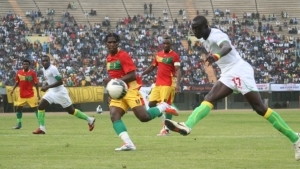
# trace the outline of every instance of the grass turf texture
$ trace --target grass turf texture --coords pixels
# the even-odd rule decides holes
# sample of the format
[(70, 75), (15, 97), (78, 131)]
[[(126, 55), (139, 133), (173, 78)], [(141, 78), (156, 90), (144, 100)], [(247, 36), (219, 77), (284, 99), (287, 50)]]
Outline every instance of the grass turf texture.
[[(137, 147), (137, 151), (127, 152), (115, 152), (113, 149), (122, 145), (121, 140), (117, 137), (112, 128), (108, 113), (101, 114), (89, 113), (97, 118), (94, 131), (89, 132), (86, 122), (71, 116), (65, 113), (46, 113), (46, 122), (47, 135), (34, 135), (30, 133), (37, 128), (37, 121), (34, 114), (27, 113), (23, 115), (23, 129), (19, 130), (14, 130), (10, 128), (14, 126), (16, 120), (14, 114), (0, 114), (0, 169), (16, 169), (20, 168), (37, 169), (121, 169), (157, 169), (162, 168), (169, 169), (173, 168), (180, 169), (186, 168), (193, 169), (206, 168), (204, 169), (230, 168), (257, 169), (276, 168), (280, 169), (285, 168), (299, 168), (300, 163), (294, 160), (294, 151), (289, 140), (278, 132), (263, 118), (257, 115), (252, 110), (244, 111), (229, 110), (227, 111), (213, 111), (195, 127), (190, 135), (185, 137), (173, 132), (169, 137), (160, 137), (156, 136), (161, 128), (161, 123), (160, 119), (154, 119), (152, 122), (144, 123), (139, 122), (132, 113), (126, 114), (123, 118), (131, 138)], [(300, 131), (299, 111), (295, 110), (278, 110), (279, 113), (294, 130)], [(177, 121), (183, 121), (188, 117), (188, 113), (183, 113), (173, 119)]]

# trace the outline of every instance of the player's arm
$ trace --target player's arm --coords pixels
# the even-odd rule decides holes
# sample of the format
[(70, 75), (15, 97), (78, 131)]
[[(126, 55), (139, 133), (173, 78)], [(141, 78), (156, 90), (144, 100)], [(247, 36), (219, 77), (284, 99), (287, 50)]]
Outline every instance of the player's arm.
[(122, 80), (126, 83), (129, 83), (136, 80), (136, 71), (134, 70), (130, 72), (129, 72), (124, 76), (121, 78), (119, 79)]
[[(155, 57), (151, 64), (142, 74), (143, 75), (141, 76), (146, 75), (152, 72), (156, 67), (158, 63), (157, 62), (156, 58)], [(157, 55), (156, 53), (155, 56)]]
[(50, 88), (59, 87), (57, 86), (63, 85), (62, 77), (61, 76), (56, 68), (54, 69), (52, 69), (52, 74), (53, 76), (56, 80), (56, 82), (52, 84), (45, 86), (43, 86), (41, 90), (45, 92), (46, 91)]
[(206, 61), (209, 62), (208, 66), (215, 62), (216, 61), (218, 61), (222, 57), (227, 55), (232, 49), (228, 36), (225, 34), (220, 34), (216, 35), (214, 39), (211, 41), (217, 44), (219, 46), (220, 50), (218, 53), (213, 53), (208, 57), (207, 57)]
[(224, 42), (220, 43), (219, 48), (220, 46), (220, 52), (219, 53), (220, 57), (227, 55), (232, 49), (232, 48), (229, 42), (227, 41), (222, 41)]
[(33, 72), (33, 75), (32, 75), (35, 88), (36, 88), (37, 94), (38, 99), (40, 99), (39, 88), (38, 83), (37, 76), (35, 72)]
[(122, 68), (126, 75), (121, 78), (120, 79), (127, 83), (129, 83), (136, 80), (136, 67), (129, 54), (125, 53), (124, 52), (122, 59), (121, 57), (121, 62)]
[(52, 84), (47, 86), (48, 88), (52, 88), (57, 87), (63, 84), (62, 77), (59, 75), (53, 77), (57, 80), (56, 82)]
[(156, 67), (155, 65), (151, 64), (141, 75), (143, 76), (148, 74), (152, 72)]
[(10, 94), (12, 95), (16, 87), (19, 86), (20, 78), (19, 80), (18, 72), (15, 77), (15, 84)]

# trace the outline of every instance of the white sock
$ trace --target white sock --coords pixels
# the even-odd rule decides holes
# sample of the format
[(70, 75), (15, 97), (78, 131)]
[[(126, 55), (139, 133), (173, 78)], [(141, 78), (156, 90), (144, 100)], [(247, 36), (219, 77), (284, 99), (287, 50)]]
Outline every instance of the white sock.
[(91, 124), (93, 123), (94, 119), (93, 117), (88, 117), (87, 120), (88, 123)]
[(46, 130), (45, 131), (45, 126), (41, 126), (40, 124), (40, 130), (41, 130), (45, 132)]
[(168, 105), (164, 102), (162, 102), (156, 106), (160, 111), (160, 112), (164, 112), (166, 110), (167, 106)]
[(160, 117), (161, 121), (162, 119), (163, 125), (166, 118), (164, 113), (162, 113), (162, 115)]
[(119, 136), (123, 141), (124, 143), (129, 145), (134, 146), (134, 145), (129, 136), (127, 132), (125, 131), (121, 133), (120, 132)]

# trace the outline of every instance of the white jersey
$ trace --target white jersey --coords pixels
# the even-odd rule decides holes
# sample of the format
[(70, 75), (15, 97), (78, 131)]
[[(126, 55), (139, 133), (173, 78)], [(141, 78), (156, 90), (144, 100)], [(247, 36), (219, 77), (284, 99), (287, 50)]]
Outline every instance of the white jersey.
[[(43, 68), (43, 73), (45, 78), (46, 78), (48, 85), (51, 85), (57, 82), (58, 81), (54, 78), (57, 76), (61, 76), (58, 70), (55, 66), (51, 65), (47, 68), (48, 69)], [(53, 91), (58, 92), (64, 88), (64, 86), (62, 85), (52, 88), (49, 88), (49, 90)]]
[(231, 45), (231, 42), (227, 34), (226, 34), (220, 30), (219, 29), (211, 28), (211, 31), (207, 39), (208, 40), (200, 39), (200, 40), (205, 48), (207, 52), (212, 53), (210, 54), (220, 53), (221, 48), (219, 46), (222, 42), (227, 41), (228, 41), (232, 48), (232, 49), (227, 55), (223, 56), (216, 62), (214, 62), (218, 65), (222, 72), (223, 73), (227, 72), (234, 65), (242, 59), (238, 52), (237, 51), (234, 46)]

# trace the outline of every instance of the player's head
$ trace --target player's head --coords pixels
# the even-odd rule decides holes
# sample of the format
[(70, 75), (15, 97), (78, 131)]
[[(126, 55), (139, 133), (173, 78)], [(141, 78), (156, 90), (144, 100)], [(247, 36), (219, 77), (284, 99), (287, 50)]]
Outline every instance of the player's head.
[(208, 36), (210, 32), (210, 29), (208, 25), (207, 19), (203, 16), (198, 15), (198, 16), (195, 17), (192, 22), (192, 30), (194, 34), (198, 39), (202, 38), (206, 39)]
[(45, 69), (47, 69), (50, 65), (50, 57), (47, 55), (43, 55), (42, 58), (42, 64)]
[(169, 36), (165, 36), (163, 40), (163, 46), (164, 52), (168, 53), (169, 51), (170, 53), (171, 47), (172, 42), (170, 37)]
[(107, 34), (104, 40), (106, 44), (106, 46), (110, 54), (116, 54), (118, 52), (118, 48), (120, 39), (120, 36), (115, 33), (111, 33)]
[(22, 66), (25, 71), (28, 71), (28, 69), (29, 71), (30, 61), (26, 59), (22, 61)]

